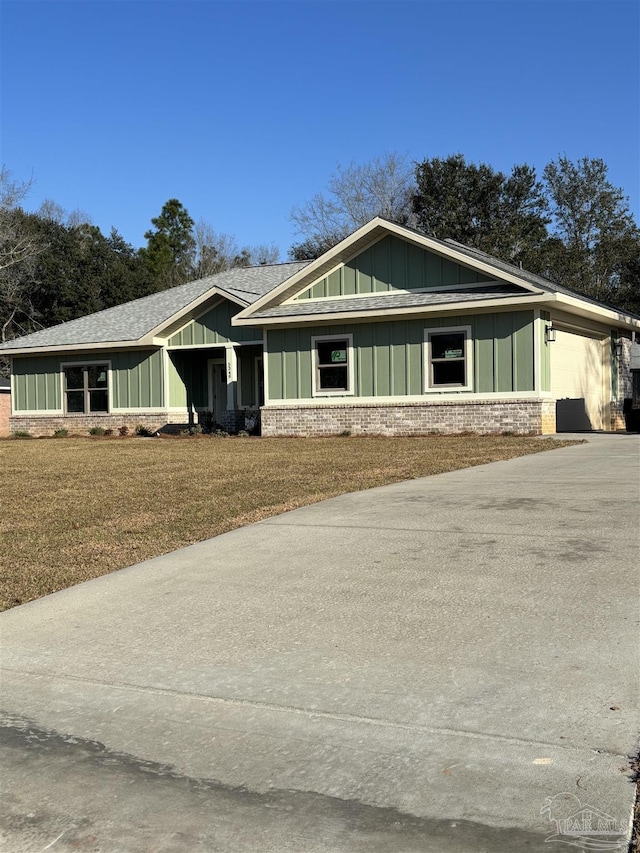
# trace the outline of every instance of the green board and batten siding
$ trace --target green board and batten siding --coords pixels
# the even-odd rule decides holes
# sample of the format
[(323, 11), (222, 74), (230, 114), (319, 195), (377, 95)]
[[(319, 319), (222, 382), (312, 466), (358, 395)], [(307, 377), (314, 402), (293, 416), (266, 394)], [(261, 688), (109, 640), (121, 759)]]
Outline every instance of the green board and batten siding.
[(483, 274), (394, 237), (385, 237), (299, 294), (297, 300), (397, 291), (421, 290), (454, 285), (475, 284), (494, 280)]
[(460, 325), (470, 325), (474, 348), (474, 373), (473, 392), (478, 393), (529, 392), (534, 390), (534, 324), (532, 311), (468, 315), (456, 322), (451, 318), (416, 319), (400, 321), (271, 330), (267, 334), (268, 394), (270, 401), (312, 398), (312, 353), (311, 338), (316, 335), (353, 334), (355, 393), (347, 398), (361, 397), (418, 396), (424, 394), (424, 329)]
[(14, 399), (13, 404), (15, 412), (28, 411), (61, 411), (62, 405), (61, 363), (81, 363), (110, 362), (112, 373), (111, 397), (113, 409), (127, 409), (162, 408), (164, 404), (163, 394), (162, 357), (161, 351), (130, 351), (25, 357), (13, 357)]
[(231, 318), (241, 310), (240, 306), (225, 300), (193, 320), (170, 338), (168, 342), (169, 347), (220, 345), (233, 342), (237, 343), (250, 342), (261, 339), (262, 332), (251, 327), (232, 327)]

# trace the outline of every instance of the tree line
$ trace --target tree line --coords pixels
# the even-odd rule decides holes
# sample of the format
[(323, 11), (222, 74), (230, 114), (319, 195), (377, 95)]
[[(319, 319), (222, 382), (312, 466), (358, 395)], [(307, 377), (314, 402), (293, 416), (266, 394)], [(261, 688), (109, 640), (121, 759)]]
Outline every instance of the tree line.
[[(440, 239), (452, 239), (539, 274), (613, 306), (640, 314), (640, 233), (623, 192), (610, 183), (605, 161), (586, 157), (574, 162), (563, 156), (545, 166), (540, 178), (529, 164), (515, 164), (508, 175), (484, 163), (468, 163), (461, 153), (411, 164), (407, 158), (391, 152), (364, 164), (340, 167), (328, 180), (327, 190), (292, 210), (291, 218), (303, 240), (290, 247), (289, 255), (293, 260), (313, 259), (377, 215)], [(114, 229), (106, 237), (82, 210), (68, 213), (49, 199), (33, 214), (22, 207), (32, 185), (15, 180), (4, 166), (0, 172), (0, 337), (2, 341), (235, 267), (278, 262), (278, 249), (273, 245), (239, 247), (232, 236), (216, 230), (203, 219), (196, 222), (178, 199), (168, 199), (144, 236), (147, 244), (137, 250)]]
[(54, 201), (46, 200), (36, 213), (26, 212), (22, 205), (30, 189), (30, 182), (15, 181), (7, 169), (0, 170), (0, 337), (2, 341), (111, 307), (194, 279), (206, 277), (234, 267), (278, 262), (279, 251), (272, 245), (239, 247), (232, 235), (217, 231), (204, 220), (195, 222), (179, 200), (168, 199), (144, 236), (147, 244), (137, 250), (113, 228), (106, 237), (82, 210), (67, 212)]

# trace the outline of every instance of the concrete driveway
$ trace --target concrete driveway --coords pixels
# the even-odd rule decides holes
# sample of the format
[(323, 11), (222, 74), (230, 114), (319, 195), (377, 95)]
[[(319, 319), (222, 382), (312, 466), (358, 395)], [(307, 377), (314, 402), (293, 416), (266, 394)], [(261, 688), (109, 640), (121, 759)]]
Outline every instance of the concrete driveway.
[(38, 851), (326, 853), (330, 851), (466, 853), (563, 850), (601, 823), (595, 849), (624, 850), (634, 795), (628, 759), (638, 748), (638, 516), (640, 441), (636, 435), (592, 435), (587, 444), (344, 496), (259, 523), (8, 611), (0, 616), (2, 639), (2, 833), (8, 853)]

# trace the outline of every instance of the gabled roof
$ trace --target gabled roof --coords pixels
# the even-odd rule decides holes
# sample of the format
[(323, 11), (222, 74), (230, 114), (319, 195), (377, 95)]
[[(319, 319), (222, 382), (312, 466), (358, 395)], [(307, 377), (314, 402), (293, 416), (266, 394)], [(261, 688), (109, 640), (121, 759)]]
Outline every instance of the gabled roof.
[(244, 308), (306, 266), (308, 261), (234, 269), (178, 286), (14, 339), (0, 346), (1, 351), (13, 351), (90, 347), (97, 344), (143, 345), (151, 343), (153, 336), (180, 317), (214, 296), (229, 298)]
[[(413, 229), (376, 217), (315, 260), (311, 262), (235, 315), (233, 325), (264, 325), (269, 321), (282, 324), (288, 320), (312, 322), (319, 315), (340, 319), (370, 316), (375, 313), (390, 314), (402, 310), (417, 311), (422, 308), (425, 312), (448, 306), (461, 309), (483, 300), (487, 308), (498, 298), (515, 306), (534, 303), (546, 309), (552, 305), (566, 311), (621, 327), (640, 329), (640, 319), (631, 314), (605, 305), (580, 293), (453, 240), (441, 240), (427, 236)], [(465, 289), (460, 287), (418, 291), (410, 295), (405, 291), (388, 292), (378, 296), (330, 297), (315, 300), (306, 298), (302, 308), (292, 298), (387, 235), (394, 235), (428, 251), (481, 273), (509, 289), (497, 293), (490, 282)]]

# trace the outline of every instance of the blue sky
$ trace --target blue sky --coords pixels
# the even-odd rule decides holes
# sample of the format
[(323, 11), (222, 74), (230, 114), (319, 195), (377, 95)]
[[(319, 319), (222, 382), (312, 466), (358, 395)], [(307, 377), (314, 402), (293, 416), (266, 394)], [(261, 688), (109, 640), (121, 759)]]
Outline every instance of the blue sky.
[(35, 210), (43, 199), (51, 198), (67, 209), (84, 209), (106, 234), (113, 225), (135, 246), (144, 244), (143, 234), (168, 198), (178, 197), (196, 220), (202, 217), (220, 231), (234, 234), (240, 244), (276, 242), (284, 257), (296, 238), (289, 211), (322, 189), (337, 165), (366, 161), (387, 151), (399, 151), (416, 160), (462, 152), (469, 161), (485, 161), (504, 171), (523, 161), (541, 168), (559, 155), (601, 157), (608, 163), (610, 180), (627, 194), (639, 219), (640, 5), (634, 0), (499, 0), (380, 2), (335, 0), (272, 2), (193, 0), (86, 0), (41, 2), (1, 0), (2, 162), (18, 177), (36, 180), (27, 207)]

